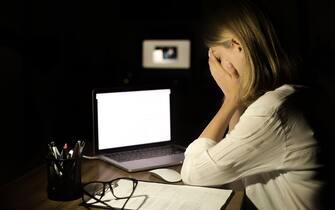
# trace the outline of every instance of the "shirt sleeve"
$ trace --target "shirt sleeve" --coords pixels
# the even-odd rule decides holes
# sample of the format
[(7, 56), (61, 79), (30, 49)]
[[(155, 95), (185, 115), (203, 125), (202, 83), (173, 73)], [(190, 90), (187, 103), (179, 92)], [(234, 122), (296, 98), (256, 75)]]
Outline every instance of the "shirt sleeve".
[(185, 153), (185, 159), (182, 168), (181, 173), (183, 181), (187, 184), (209, 186), (220, 185), (228, 183), (244, 177), (280, 168), (282, 166), (283, 154), (283, 142), (285, 138), (285, 134), (275, 113), (272, 109), (266, 109), (258, 106), (248, 108), (241, 117), (235, 128), (218, 143), (210, 139), (200, 138), (190, 144)]

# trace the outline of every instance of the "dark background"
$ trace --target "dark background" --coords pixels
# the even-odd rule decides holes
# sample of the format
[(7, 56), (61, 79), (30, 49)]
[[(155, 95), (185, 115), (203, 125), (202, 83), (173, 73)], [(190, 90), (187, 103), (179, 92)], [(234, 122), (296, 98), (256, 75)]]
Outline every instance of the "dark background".
[[(0, 52), (1, 118), (1, 185), (13, 180), (34, 167), (43, 163), (47, 148), (47, 143), (53, 140), (60, 145), (65, 142), (71, 144), (79, 139), (92, 142), (91, 92), (93, 88), (149, 84), (165, 84), (173, 86), (176, 90), (175, 113), (175, 138), (185, 146), (198, 136), (215, 112), (221, 99), (221, 94), (208, 72), (207, 57), (207, 49), (203, 44), (201, 35), (204, 24), (204, 17), (218, 4), (219, 0), (187, 1), (178, 0), (162, 1), (124, 1), (114, 0), (78, 1), (9, 1), (6, 6), (1, 6)], [(264, 2), (268, 6), (289, 51), (300, 55), (303, 60), (301, 69), (302, 82), (322, 86), (330, 97), (326, 98), (330, 104), (334, 104), (334, 65), (335, 53), (333, 0), (273, 0)], [(149, 70), (141, 68), (141, 44), (144, 39), (191, 39), (191, 68), (187, 70)], [(324, 119), (331, 124), (333, 119), (325, 114)]]

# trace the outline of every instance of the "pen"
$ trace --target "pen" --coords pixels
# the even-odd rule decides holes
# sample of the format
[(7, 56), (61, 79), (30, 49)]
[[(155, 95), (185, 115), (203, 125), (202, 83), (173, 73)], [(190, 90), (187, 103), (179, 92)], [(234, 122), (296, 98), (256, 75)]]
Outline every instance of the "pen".
[(72, 148), (69, 152), (68, 157), (68, 159), (71, 159), (73, 156), (73, 151)]
[(81, 141), (79, 139), (75, 145), (74, 149), (73, 150), (73, 157), (74, 159), (78, 157), (79, 157)]
[(51, 157), (55, 158), (55, 155), (53, 150), (51, 144), (48, 144), (49, 153)]
[[(58, 176), (62, 176), (63, 175), (61, 170), (58, 170), (60, 169), (56, 166), (59, 165), (55, 162), (53, 163), (54, 169), (55, 171)], [(60, 166), (61, 168), (63, 167), (61, 166)]]
[(58, 159), (59, 159), (61, 155), (60, 154), (56, 146), (54, 140), (53, 142), (52, 140), (51, 145), (53, 152), (55, 158)]
[(56, 159), (59, 159), (61, 155), (60, 154), (57, 147), (55, 145), (54, 148), (56, 156)]
[(51, 143), (50, 141), (51, 150), (52, 148), (52, 153), (55, 159), (58, 159), (60, 154), (59, 153), (59, 152), (56, 146), (55, 147), (55, 143), (53, 140)]
[(63, 147), (62, 153), (63, 155), (62, 159), (63, 158), (64, 159), (68, 159), (69, 154), (68, 150), (68, 146), (66, 142)]
[(80, 157), (85, 146), (85, 142), (83, 140), (80, 144), (79, 155)]

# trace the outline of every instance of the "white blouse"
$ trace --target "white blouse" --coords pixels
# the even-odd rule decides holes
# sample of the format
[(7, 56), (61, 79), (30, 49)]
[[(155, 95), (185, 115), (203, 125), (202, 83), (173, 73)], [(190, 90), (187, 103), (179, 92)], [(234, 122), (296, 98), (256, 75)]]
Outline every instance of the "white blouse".
[(286, 97), (294, 92), (294, 88), (289, 85), (283, 85), (275, 90), (265, 93), (247, 108), (234, 128), (218, 143), (210, 139), (202, 138), (197, 139), (190, 144), (185, 153), (185, 158), (181, 172), (183, 183), (194, 185), (209, 186), (221, 185), (240, 180), (245, 188), (248, 197), (258, 209), (270, 210), (275, 209), (286, 210), (299, 209), (317, 209), (314, 200), (322, 183), (313, 179), (319, 165), (316, 160), (317, 150), (317, 142), (313, 136), (313, 132), (300, 114), (288, 116), (288, 122), (284, 128), (278, 117), (278, 109)]

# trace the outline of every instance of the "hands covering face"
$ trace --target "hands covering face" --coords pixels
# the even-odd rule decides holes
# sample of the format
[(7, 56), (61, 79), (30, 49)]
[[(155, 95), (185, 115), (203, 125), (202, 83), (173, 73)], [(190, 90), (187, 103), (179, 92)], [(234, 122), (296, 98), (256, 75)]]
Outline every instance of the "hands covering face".
[(208, 54), (209, 58), (208, 59), (209, 66), (211, 74), (216, 82), (217, 84), (223, 92), (225, 96), (225, 100), (231, 101), (235, 103), (240, 103), (240, 76), (238, 72), (235, 68), (232, 63), (231, 63), (227, 60), (220, 60), (214, 56), (212, 49), (210, 47)]

